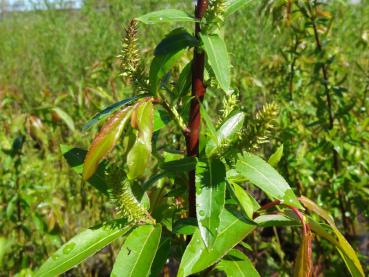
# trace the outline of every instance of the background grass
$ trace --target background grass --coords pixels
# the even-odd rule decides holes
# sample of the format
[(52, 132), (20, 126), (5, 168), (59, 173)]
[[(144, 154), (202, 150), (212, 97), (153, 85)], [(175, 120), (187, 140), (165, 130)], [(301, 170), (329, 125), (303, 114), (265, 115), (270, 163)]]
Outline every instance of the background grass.
[[(192, 1), (96, 0), (87, 0), (81, 10), (55, 10), (8, 13), (0, 21), (0, 149), (0, 275), (7, 276), (37, 268), (46, 257), (83, 227), (90, 226), (112, 216), (112, 207), (94, 190), (81, 184), (80, 177), (73, 173), (63, 161), (59, 148), (59, 144), (72, 144), (86, 148), (91, 139), (91, 134), (82, 133), (80, 129), (92, 115), (106, 106), (128, 95), (130, 91), (121, 79), (118, 59), (124, 27), (131, 18), (153, 10), (176, 7), (192, 11)], [(280, 128), (273, 135), (272, 144), (263, 150), (268, 156), (273, 149), (272, 145), (287, 144), (287, 149), (281, 169), (294, 186), (301, 181), (304, 192), (315, 199), (319, 199), (336, 217), (340, 218), (338, 206), (333, 197), (325, 197), (325, 181), (331, 177), (323, 163), (326, 157), (318, 142), (325, 138), (319, 130), (313, 129), (310, 124), (316, 119), (316, 113), (314, 93), (320, 90), (318, 85), (311, 86), (314, 69), (308, 66), (314, 61), (307, 55), (301, 58), (296, 75), (295, 101), (286, 100), (289, 62), (285, 57), (289, 50), (291, 35), (287, 28), (273, 24), (271, 18), (261, 13), (259, 1), (255, 1), (227, 21), (225, 35), (231, 55), (233, 67), (233, 86), (239, 91), (243, 106), (254, 112), (265, 102), (276, 101), (281, 108)], [(369, 193), (368, 179), (369, 143), (368, 101), (369, 67), (369, 2), (365, 0), (357, 5), (350, 5), (342, 1), (330, 1), (327, 8), (334, 17), (329, 34), (324, 41), (327, 51), (335, 56), (331, 74), (334, 79), (344, 79), (343, 84), (347, 92), (342, 101), (356, 100), (353, 109), (347, 112), (348, 119), (340, 122), (344, 131), (340, 143), (354, 145), (350, 153), (354, 158), (345, 160), (341, 176), (355, 175), (347, 186), (347, 202), (359, 232), (357, 245), (361, 250), (363, 263), (368, 265), (368, 246), (363, 243), (367, 229), (365, 218), (369, 216), (367, 204)], [(70, 273), (78, 276), (101, 275), (111, 266), (117, 248), (111, 246)], [(139, 34), (143, 60), (149, 63), (154, 46), (164, 34), (175, 26), (158, 26), (142, 26)], [(257, 264), (263, 274), (290, 270), (292, 263), (275, 248), (271, 257), (266, 258), (266, 265)], [(15, 139), (25, 137), (22, 153), (19, 159), (7, 154)], [(296, 116), (292, 131), (286, 135), (289, 125), (284, 123), (284, 115), (290, 111)], [(70, 116), (66, 119), (55, 113), (54, 107), (61, 108)], [(220, 105), (219, 97), (208, 94), (214, 108)], [(75, 129), (67, 127), (72, 119)], [(338, 257), (332, 254), (332, 260), (338, 263)], [(332, 267), (330, 272), (336, 272), (337, 268)], [(33, 123), (40, 119), (40, 125)], [(272, 238), (269, 243), (275, 245)]]

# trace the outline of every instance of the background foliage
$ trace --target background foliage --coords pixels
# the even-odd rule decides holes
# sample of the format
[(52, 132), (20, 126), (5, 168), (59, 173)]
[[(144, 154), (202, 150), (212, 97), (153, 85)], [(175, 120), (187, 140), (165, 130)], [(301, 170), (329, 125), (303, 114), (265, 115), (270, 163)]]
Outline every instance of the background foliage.
[[(83, 124), (98, 111), (130, 94), (130, 90), (120, 75), (119, 55), (124, 27), (131, 18), (149, 11), (172, 7), (193, 10), (191, 1), (120, 1), (116, 0), (98, 1), (88, 0), (80, 11), (49, 10), (7, 14), (0, 21), (0, 269), (2, 275), (25, 274), (35, 268), (60, 246), (83, 228), (114, 217), (113, 207), (94, 189), (83, 184), (80, 177), (71, 170), (62, 157), (59, 144), (72, 144), (87, 148), (91, 136), (81, 131)], [(364, 266), (369, 264), (368, 256), (369, 144), (368, 94), (369, 80), (369, 2), (364, 0), (360, 4), (352, 5), (344, 1), (330, 1), (320, 7), (314, 20), (307, 17), (296, 8), (289, 12), (285, 1), (255, 1), (229, 19), (225, 36), (233, 65), (233, 87), (237, 87), (244, 107), (253, 114), (264, 104), (274, 101), (281, 111), (273, 117), (273, 132), (264, 135), (269, 140), (258, 150), (266, 159), (283, 143), (283, 156), (278, 168), (297, 192), (316, 200), (334, 215), (340, 228), (361, 253), (360, 258)], [(252, 260), (263, 277), (277, 273), (289, 275), (298, 248), (299, 236), (295, 231), (265, 228), (261, 234), (255, 233), (249, 242)], [(79, 276), (102, 274), (111, 268), (119, 249), (113, 245), (69, 273)], [(329, 244), (322, 241), (317, 244), (316, 259), (328, 273), (345, 272), (344, 266)], [(160, 38), (169, 31), (168, 25), (157, 27), (143, 27), (139, 29), (139, 44), (143, 50), (141, 59), (145, 61)], [(216, 95), (216, 91), (210, 91), (205, 105), (221, 110), (222, 102)], [(331, 96), (334, 124), (330, 127), (326, 93), (326, 85)], [(315, 34), (307, 27), (314, 21), (323, 47), (317, 51)], [(322, 74), (323, 66), (329, 71), (327, 81)], [(178, 138), (167, 134), (175, 146)], [(339, 162), (336, 167), (334, 154)]]

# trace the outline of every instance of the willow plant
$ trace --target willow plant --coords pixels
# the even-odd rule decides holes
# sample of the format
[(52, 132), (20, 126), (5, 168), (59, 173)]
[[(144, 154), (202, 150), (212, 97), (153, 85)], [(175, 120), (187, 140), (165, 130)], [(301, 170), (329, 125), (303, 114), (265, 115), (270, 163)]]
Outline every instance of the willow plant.
[[(224, 20), (250, 1), (242, 0), (198, 0), (194, 16), (184, 11), (169, 9), (152, 12), (132, 20), (126, 31), (121, 56), (123, 78), (129, 79), (135, 95), (112, 105), (95, 116), (86, 124), (85, 130), (105, 120), (103, 125), (87, 151), (80, 149), (63, 146), (62, 150), (69, 163), (88, 182), (109, 198), (117, 209), (116, 219), (83, 231), (60, 248), (41, 267), (35, 276), (54, 276), (65, 272), (122, 236), (123, 242), (110, 276), (158, 276), (168, 262), (175, 266), (178, 261), (177, 276), (188, 276), (203, 272), (207, 274), (216, 271), (223, 271), (229, 276), (260, 276), (247, 254), (247, 245), (243, 242), (255, 229), (273, 226), (290, 226), (301, 229), (301, 244), (295, 259), (294, 276), (311, 276), (313, 271), (312, 245), (315, 234), (327, 240), (337, 248), (352, 276), (364, 276), (363, 270), (354, 250), (338, 230), (331, 215), (306, 197), (297, 197), (292, 188), (274, 168), (282, 156), (280, 149), (266, 161), (256, 154), (258, 147), (268, 141), (278, 109), (275, 104), (267, 104), (254, 117), (243, 110), (237, 95), (237, 88), (232, 88), (230, 59), (223, 36)], [(136, 43), (137, 24), (160, 24), (183, 22), (196, 25), (193, 33), (184, 27), (173, 30), (162, 39), (155, 49), (150, 68), (146, 70)], [(217, 120), (212, 117), (219, 112), (211, 111), (206, 92), (209, 87), (223, 102), (224, 106)], [(261, 207), (250, 191), (251, 187), (261, 190), (271, 200)], [(175, 137), (175, 143), (167, 139)], [(191, 51), (192, 59), (188, 61)]]

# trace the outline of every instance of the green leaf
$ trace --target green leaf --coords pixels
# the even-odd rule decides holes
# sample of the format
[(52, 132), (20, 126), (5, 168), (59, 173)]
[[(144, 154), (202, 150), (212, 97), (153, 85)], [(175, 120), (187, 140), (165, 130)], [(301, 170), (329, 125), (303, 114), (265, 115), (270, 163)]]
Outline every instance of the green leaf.
[(229, 16), (237, 11), (243, 7), (247, 4), (251, 3), (254, 0), (230, 0), (226, 1), (226, 4), (225, 17)]
[(259, 273), (256, 270), (252, 263), (246, 255), (240, 251), (236, 249), (233, 249), (220, 261), (216, 267), (217, 269), (225, 272), (226, 276), (249, 277), (260, 277)]
[(236, 184), (232, 184), (231, 186), (234, 193), (234, 195), (243, 209), (248, 218), (251, 219), (253, 218), (253, 213), (260, 207), (256, 201), (245, 191), (245, 189), (240, 186)]
[(75, 130), (75, 127), (73, 119), (63, 110), (57, 107), (56, 107), (52, 109), (64, 122), (72, 132), (73, 131)]
[(196, 168), (197, 159), (194, 157), (184, 157), (183, 159), (171, 161), (161, 164), (160, 167), (163, 170), (167, 172), (179, 172), (179, 173), (192, 171), (193, 170)]
[(183, 218), (185, 219), (180, 219), (174, 223), (172, 232), (176, 234), (188, 235), (192, 235), (197, 229), (198, 223), (197, 225), (197, 220), (194, 218)]
[(143, 175), (148, 165), (150, 159), (152, 148), (152, 136), (154, 125), (154, 111), (152, 102), (148, 101), (141, 104), (136, 108), (136, 116), (138, 132), (136, 140), (134, 145), (129, 152), (127, 156), (127, 160), (128, 170), (127, 174), (128, 178), (132, 180), (137, 178)]
[(192, 83), (192, 62), (189, 62), (183, 69), (180, 74), (174, 90), (177, 99), (187, 94), (189, 91), (191, 87)]
[(299, 208), (303, 208), (302, 207), (291, 188), (282, 176), (270, 165), (262, 159), (250, 153), (245, 152), (243, 155), (238, 155), (238, 160), (235, 167), (238, 173), (249, 180), (252, 183), (264, 191), (269, 197), (283, 201), (285, 204)]
[(128, 168), (127, 177), (131, 180), (133, 180), (143, 175), (145, 171), (151, 155), (151, 151), (147, 148), (146, 144), (139, 139), (138, 139), (133, 146), (127, 156), (127, 164)]
[(170, 254), (171, 244), (171, 239), (169, 238), (162, 238), (157, 251), (151, 268), (150, 277), (155, 277), (160, 276), (160, 273), (166, 262)]
[(197, 45), (198, 43), (197, 39), (188, 32), (183, 28), (177, 28), (166, 35), (166, 36), (157, 46), (154, 52), (155, 56), (165, 55), (168, 53), (178, 52), (179, 51), (187, 48), (188, 47), (193, 47)]
[(151, 12), (135, 19), (145, 24), (154, 24), (168, 22), (196, 22), (196, 20), (194, 17), (183, 11), (174, 9), (164, 9), (166, 10), (162, 10), (153, 12)]
[(246, 237), (250, 233), (255, 229), (255, 225), (246, 223), (246, 219), (235, 215), (224, 208), (220, 216), (220, 224), (218, 228), (218, 235), (211, 249), (207, 249), (201, 238), (199, 229), (195, 232), (183, 255), (177, 276), (180, 277), (187, 276), (201, 271), (209, 267), (215, 263), (225, 255), (236, 245)]
[(254, 222), (258, 224), (258, 226), (263, 227), (277, 227), (294, 226), (298, 226), (302, 225), (300, 223), (297, 219), (289, 217), (289, 216), (281, 214), (268, 214), (264, 215), (261, 215), (254, 219)]
[(127, 107), (115, 113), (106, 123), (97, 135), (94, 140), (90, 146), (84, 162), (82, 176), (84, 180), (88, 180), (92, 176), (96, 170), (100, 161), (113, 149), (122, 133), (125, 127), (128, 122), (132, 112), (132, 107)]
[(224, 208), (225, 201), (226, 179), (226, 170), (224, 164), (218, 160), (208, 160), (207, 162), (199, 161), (196, 166), (196, 210), (200, 233), (204, 242), (207, 247), (211, 248), (217, 236), (220, 222), (220, 214)]
[(121, 220), (116, 220), (102, 225), (85, 230), (73, 238), (65, 244), (50, 257), (41, 267), (36, 273), (36, 277), (46, 277), (59, 275), (65, 272), (80, 263), (87, 258), (103, 248), (117, 238), (128, 232), (132, 226), (128, 225), (127, 221)]
[(210, 139), (216, 141), (217, 137), (217, 133), (214, 125), (209, 115), (204, 107), (202, 103), (200, 103), (200, 111), (202, 118), (204, 121), (206, 125), (207, 130), (209, 130)]
[(160, 83), (165, 74), (170, 70), (177, 61), (183, 54), (185, 50), (180, 50), (177, 52), (170, 52), (164, 55), (156, 56), (153, 60), (150, 67), (149, 78), (151, 93), (155, 96), (160, 86)]
[(138, 100), (138, 99), (149, 96), (149, 94), (145, 93), (128, 98), (115, 103), (112, 105), (106, 108), (102, 111), (97, 114), (83, 126), (82, 130), (84, 131), (89, 129), (98, 123), (106, 118), (119, 109), (129, 104), (131, 104)]
[(217, 130), (216, 135), (216, 141), (210, 139), (206, 146), (206, 150), (205, 150), (208, 157), (210, 157), (218, 151), (222, 147), (226, 145), (231, 143), (236, 137), (237, 139), (237, 133), (242, 129), (244, 122), (245, 118), (245, 114), (243, 112), (239, 112), (230, 117), (230, 118), (223, 123), (221, 127)]
[(123, 245), (115, 261), (111, 275), (113, 277), (118, 277), (122, 276), (126, 277), (130, 276), (134, 277), (139, 276), (148, 276), (159, 245), (162, 230), (161, 225), (154, 226), (152, 225), (143, 225), (138, 227), (130, 233)]
[(338, 229), (336, 226), (332, 216), (326, 211), (320, 207), (315, 203), (311, 200), (303, 196), (299, 199), (307, 209), (317, 214), (325, 220), (326, 220), (332, 230), (336, 236), (338, 240), (335, 244), (344, 261), (352, 276), (356, 277), (357, 276), (365, 276), (362, 266), (359, 260), (355, 251)]
[(154, 127), (153, 132), (159, 131), (161, 129), (167, 125), (171, 120), (171, 119), (166, 111), (162, 110), (155, 109), (154, 116)]
[(225, 42), (218, 34), (210, 35), (201, 34), (201, 40), (208, 59), (208, 62), (212, 69), (221, 88), (227, 93), (230, 89), (230, 81), (231, 83), (230, 74), (230, 62), (228, 53)]
[(269, 157), (268, 162), (271, 166), (276, 167), (281, 159), (283, 155), (283, 150), (284, 148), (283, 143), (282, 145), (278, 147), (276, 151)]
[[(65, 145), (60, 145), (61, 152), (71, 168), (78, 174), (82, 174), (83, 170), (83, 165), (87, 152), (86, 150)], [(88, 183), (104, 194), (109, 196), (109, 191), (110, 187), (108, 186), (108, 182), (106, 181), (105, 166), (101, 163), (91, 178), (89, 178)]]

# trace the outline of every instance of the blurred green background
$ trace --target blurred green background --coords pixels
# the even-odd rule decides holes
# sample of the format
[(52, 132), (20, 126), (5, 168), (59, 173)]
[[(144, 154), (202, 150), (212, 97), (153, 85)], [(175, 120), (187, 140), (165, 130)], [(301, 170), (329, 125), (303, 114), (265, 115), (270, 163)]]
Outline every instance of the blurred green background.
[[(59, 144), (69, 144), (86, 148), (92, 137), (90, 133), (82, 133), (81, 128), (88, 119), (104, 107), (129, 95), (130, 90), (120, 76), (119, 53), (125, 26), (130, 19), (149, 11), (166, 8), (178, 8), (193, 12), (193, 1), (123, 0), (86, 0), (76, 8), (57, 8), (52, 3), (45, 9), (8, 10), (4, 1), (1, 5), (0, 30), (0, 276), (27, 276), (58, 247), (81, 229), (113, 216), (112, 206), (93, 189), (81, 183), (80, 177), (69, 169), (59, 150)], [(283, 11), (278, 11), (278, 1), (254, 1), (227, 21), (225, 34), (233, 66), (233, 86), (239, 93), (244, 107), (253, 112), (266, 102), (274, 101), (280, 106), (279, 126), (272, 135), (271, 143), (263, 148), (265, 158), (283, 143), (285, 152), (279, 169), (297, 191), (315, 200), (333, 214), (340, 227), (360, 251), (360, 258), (368, 271), (369, 239), (368, 232), (369, 168), (369, 1), (363, 0), (356, 3), (336, 0), (323, 5), (326, 19), (321, 26), (325, 57), (318, 58), (311, 33), (299, 35), (283, 22)], [(264, 276), (287, 271), (294, 259), (279, 249), (274, 237), (268, 237), (257, 247), (261, 254), (254, 261)], [(315, 66), (323, 61), (329, 64), (331, 87), (337, 120), (334, 130), (327, 130), (322, 119), (326, 113), (321, 102), (322, 85)], [(65, 276), (105, 276), (117, 250), (113, 245)], [(140, 26), (139, 33), (142, 59), (149, 63), (153, 49), (163, 35), (175, 26), (161, 25), (157, 26)], [(340, 172), (333, 172), (328, 148), (333, 145), (340, 157)], [(323, 249), (339, 265), (339, 258), (322, 241), (318, 254)], [(221, 98), (210, 92), (207, 101), (215, 108), (221, 104)], [(335, 195), (336, 190), (343, 192), (343, 207)], [(341, 269), (328, 267), (328, 273), (338, 273)], [(293, 98), (291, 92), (291, 81), (293, 85)]]

